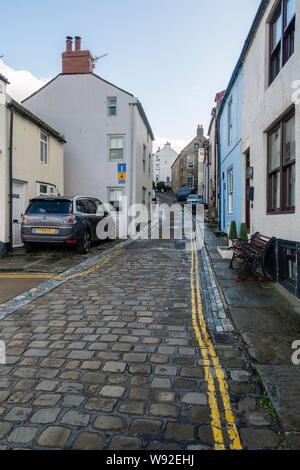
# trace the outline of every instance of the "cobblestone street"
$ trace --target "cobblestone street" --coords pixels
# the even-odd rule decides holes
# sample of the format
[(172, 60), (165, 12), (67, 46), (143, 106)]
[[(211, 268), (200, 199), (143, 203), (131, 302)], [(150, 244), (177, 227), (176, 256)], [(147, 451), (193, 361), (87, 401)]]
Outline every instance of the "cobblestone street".
[(2, 319), (0, 323), (0, 339), (7, 343), (7, 364), (0, 366), (0, 449), (107, 449), (111, 450), (256, 449), (281, 449), (280, 434), (274, 418), (266, 411), (261, 388), (227, 317), (205, 250), (186, 250), (182, 240), (141, 240), (128, 245), (120, 254), (98, 269), (84, 276), (71, 279), (47, 294)]

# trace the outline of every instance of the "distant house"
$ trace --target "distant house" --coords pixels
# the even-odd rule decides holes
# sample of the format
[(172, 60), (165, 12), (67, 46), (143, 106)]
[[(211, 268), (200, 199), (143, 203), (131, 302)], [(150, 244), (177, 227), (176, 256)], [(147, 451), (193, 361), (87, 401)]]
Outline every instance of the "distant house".
[(157, 152), (153, 156), (153, 180), (156, 185), (159, 182), (164, 182), (165, 186), (171, 188), (172, 183), (172, 179), (171, 168), (178, 155), (172, 148), (170, 143), (168, 141), (161, 150), (160, 147)]
[(219, 221), (220, 229), (229, 235), (230, 225), (232, 221), (236, 222), (238, 232), (243, 219), (243, 209), (242, 205), (243, 197), (243, 185), (241, 184), (243, 172), (242, 139), (242, 111), (243, 89), (243, 70), (242, 63), (239, 63), (232, 76), (228, 87), (222, 100), (217, 114), (219, 134), (218, 144), (219, 176)]
[(181, 152), (171, 167), (172, 179), (172, 190), (175, 194), (181, 186), (186, 185), (191, 191), (200, 195), (204, 195), (204, 163), (205, 155), (208, 150), (208, 139), (204, 137), (204, 131), (203, 126), (198, 126), (196, 136)]
[(0, 222), (0, 255), (5, 253), (8, 248), (22, 245), (20, 234), (20, 226), (22, 217), (31, 198), (41, 195), (56, 195), (64, 193), (64, 137), (43, 120), (15, 101), (6, 93), (6, 86), (9, 82), (0, 74)]
[(67, 143), (65, 147), (65, 193), (69, 195), (89, 195), (97, 197), (104, 203), (110, 203), (116, 214), (122, 215), (132, 203), (142, 203), (150, 207), (152, 197), (152, 143), (154, 136), (141, 102), (130, 93), (96, 75), (93, 71), (94, 59), (89, 50), (81, 50), (81, 38), (77, 36), (75, 40), (75, 49), (73, 49), (73, 39), (67, 36), (66, 50), (62, 55), (62, 72), (35, 93), (23, 101), (30, 110), (40, 115), (53, 126), (60, 129), (66, 137)]

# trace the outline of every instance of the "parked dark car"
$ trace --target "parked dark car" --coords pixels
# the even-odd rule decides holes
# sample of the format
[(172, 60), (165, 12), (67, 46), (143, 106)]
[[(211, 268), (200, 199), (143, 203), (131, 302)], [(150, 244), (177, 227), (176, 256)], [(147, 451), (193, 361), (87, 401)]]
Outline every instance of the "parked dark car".
[(84, 254), (88, 252), (92, 242), (98, 240), (96, 229), (98, 223), (104, 218), (110, 215), (99, 200), (93, 197), (80, 196), (72, 197), (38, 197), (31, 200), (22, 220), (21, 229), (21, 238), (27, 251), (31, 251), (38, 245), (59, 245), (72, 246), (76, 247), (78, 253)]
[(201, 195), (191, 194), (193, 195), (189, 195), (187, 199), (187, 204), (203, 204), (203, 196)]
[(182, 186), (178, 191), (176, 194), (176, 197), (178, 201), (186, 201), (186, 200), (190, 194), (190, 189), (186, 186)]

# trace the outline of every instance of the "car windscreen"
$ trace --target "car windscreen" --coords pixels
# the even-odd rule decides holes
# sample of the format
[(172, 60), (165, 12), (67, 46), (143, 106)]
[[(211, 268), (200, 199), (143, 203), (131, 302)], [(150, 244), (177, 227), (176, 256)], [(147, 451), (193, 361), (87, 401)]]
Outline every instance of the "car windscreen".
[(70, 201), (66, 201), (62, 200), (58, 201), (46, 201), (40, 200), (42, 201), (33, 201), (29, 207), (26, 213), (29, 214), (45, 214), (49, 213), (68, 214), (72, 213), (72, 202)]

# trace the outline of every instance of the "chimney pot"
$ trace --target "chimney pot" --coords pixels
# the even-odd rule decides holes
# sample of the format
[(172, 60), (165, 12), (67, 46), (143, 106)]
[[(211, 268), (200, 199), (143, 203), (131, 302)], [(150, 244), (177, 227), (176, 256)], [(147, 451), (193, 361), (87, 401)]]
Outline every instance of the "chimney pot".
[(81, 49), (81, 38), (80, 36), (76, 36), (75, 39), (75, 51), (80, 51)]
[(66, 39), (66, 51), (70, 52), (71, 50), (72, 52), (72, 43), (73, 37), (69, 36), (67, 36)]

